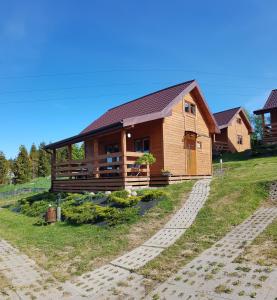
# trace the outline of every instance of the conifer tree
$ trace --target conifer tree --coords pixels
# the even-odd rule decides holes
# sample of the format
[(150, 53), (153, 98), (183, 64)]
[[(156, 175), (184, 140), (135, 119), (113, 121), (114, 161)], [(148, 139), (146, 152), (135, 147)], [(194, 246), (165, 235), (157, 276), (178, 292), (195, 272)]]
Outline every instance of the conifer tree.
[(13, 170), (15, 177), (15, 182), (18, 183), (23, 183), (27, 182), (31, 179), (32, 175), (32, 167), (31, 162), (29, 157), (28, 152), (25, 146), (21, 145), (19, 148), (19, 152), (17, 157), (14, 162), (13, 166)]
[(31, 161), (32, 169), (32, 178), (36, 178), (38, 175), (38, 151), (34, 143), (33, 143), (31, 147), (29, 156)]
[(7, 180), (9, 169), (9, 164), (5, 157), (4, 153), (1, 150), (0, 152), (0, 184), (3, 184), (7, 182)]
[(38, 154), (38, 176), (41, 177), (45, 177), (50, 175), (51, 166), (50, 161), (51, 159), (50, 154), (47, 153), (44, 149), (45, 143), (41, 143), (39, 147)]

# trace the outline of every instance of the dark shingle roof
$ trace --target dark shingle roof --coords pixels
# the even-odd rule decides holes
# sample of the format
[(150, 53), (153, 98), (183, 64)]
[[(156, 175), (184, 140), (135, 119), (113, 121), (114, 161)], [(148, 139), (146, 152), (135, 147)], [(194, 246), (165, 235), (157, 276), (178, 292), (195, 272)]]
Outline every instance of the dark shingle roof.
[(112, 124), (120, 122), (124, 119), (135, 117), (158, 112), (162, 111), (166, 106), (186, 88), (195, 80), (191, 80), (180, 84), (169, 87), (147, 95), (134, 100), (113, 108), (109, 110), (93, 122), (80, 133), (84, 133), (104, 127), (108, 126)]
[(238, 107), (234, 108), (219, 112), (213, 114), (216, 121), (219, 127), (229, 126), (228, 125), (229, 123), (234, 116), (241, 108), (242, 107)]
[(269, 96), (263, 108), (264, 109), (266, 109), (277, 108), (277, 89), (274, 90), (273, 89)]

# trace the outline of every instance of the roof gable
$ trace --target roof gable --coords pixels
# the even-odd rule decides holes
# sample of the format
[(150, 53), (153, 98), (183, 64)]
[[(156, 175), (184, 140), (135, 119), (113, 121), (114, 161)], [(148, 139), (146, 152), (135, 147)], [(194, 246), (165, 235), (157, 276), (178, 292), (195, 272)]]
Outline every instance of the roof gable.
[(215, 113), (214, 114), (215, 119), (220, 129), (226, 128), (226, 127), (230, 126), (236, 115), (240, 115), (240, 116), (243, 120), (244, 123), (248, 129), (249, 132), (252, 132), (253, 130), (250, 122), (243, 108), (241, 107), (235, 107), (237, 108), (232, 108), (227, 110)]
[(176, 97), (187, 87), (194, 81), (192, 80), (176, 85), (172, 86), (144, 96), (136, 99), (115, 107), (109, 110), (93, 122), (80, 133), (84, 133), (104, 127), (114, 123), (122, 122), (123, 120), (149, 114), (156, 113), (161, 111)]
[(166, 117), (170, 115), (172, 110), (172, 107), (181, 100), (184, 95), (194, 90), (198, 95), (200, 100), (205, 108), (205, 113), (209, 115), (208, 118), (209, 126), (212, 133), (218, 131), (217, 125), (200, 90), (198, 85), (194, 79), (180, 84), (169, 87), (147, 95), (121, 105), (113, 108), (109, 110), (92, 123), (81, 132), (82, 134), (108, 126), (112, 124), (121, 123), (125, 126), (133, 125), (139, 123)]

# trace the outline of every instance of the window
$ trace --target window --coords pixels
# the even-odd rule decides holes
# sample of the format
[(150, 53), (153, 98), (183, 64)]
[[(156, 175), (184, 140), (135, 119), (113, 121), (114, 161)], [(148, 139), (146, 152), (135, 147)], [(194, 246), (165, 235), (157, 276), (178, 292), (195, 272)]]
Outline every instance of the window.
[(243, 139), (242, 135), (237, 135), (237, 143), (241, 145), (243, 144)]
[(145, 138), (143, 139), (139, 139), (134, 141), (134, 146), (135, 152), (141, 152), (148, 153), (150, 150), (150, 143), (149, 138)]
[(186, 102), (185, 103), (185, 112), (189, 113), (190, 111), (190, 104)]
[(185, 104), (184, 108), (186, 113), (189, 113), (195, 115), (196, 113), (196, 108), (195, 104), (189, 103), (190, 102), (185, 102)]
[(242, 121), (241, 118), (237, 118), (237, 123), (240, 124), (241, 124)]

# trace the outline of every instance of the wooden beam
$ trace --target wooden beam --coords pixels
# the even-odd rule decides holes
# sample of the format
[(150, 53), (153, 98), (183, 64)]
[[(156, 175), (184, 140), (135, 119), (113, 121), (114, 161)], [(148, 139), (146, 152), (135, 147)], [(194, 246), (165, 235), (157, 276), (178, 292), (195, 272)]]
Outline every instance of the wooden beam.
[(95, 159), (94, 163), (94, 167), (95, 177), (98, 178), (99, 178), (99, 167), (98, 163), (99, 155), (99, 148), (98, 139), (94, 139), (93, 143), (93, 147), (94, 161)]
[(52, 181), (56, 179), (56, 172), (55, 168), (56, 162), (56, 149), (53, 149), (51, 156), (51, 181), (54, 182)]
[(127, 177), (127, 148), (126, 133), (125, 129), (122, 129), (121, 134), (121, 145), (122, 161), (122, 175), (123, 177)]
[(72, 159), (72, 144), (70, 144), (67, 146), (68, 150), (68, 160), (71, 161)]

